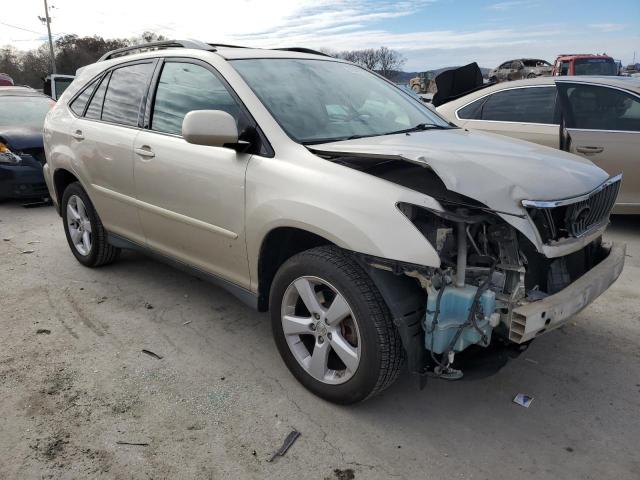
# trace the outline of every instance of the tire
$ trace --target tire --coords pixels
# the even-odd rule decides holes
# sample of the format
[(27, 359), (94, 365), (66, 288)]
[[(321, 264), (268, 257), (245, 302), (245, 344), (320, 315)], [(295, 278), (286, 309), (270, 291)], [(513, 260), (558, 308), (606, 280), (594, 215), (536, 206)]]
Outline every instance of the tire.
[[(404, 352), (398, 332), (392, 321), (390, 312), (373, 281), (348, 253), (334, 246), (324, 246), (305, 251), (290, 258), (283, 264), (275, 275), (270, 294), (270, 310), (274, 339), (282, 358), (291, 372), (302, 385), (321, 398), (339, 404), (352, 404), (379, 394), (396, 380), (403, 364)], [(325, 344), (330, 347), (326, 363), (326, 378), (312, 375), (310, 367), (305, 367), (300, 359), (307, 354), (310, 366), (317, 348)], [(309, 282), (316, 298), (324, 299), (324, 312), (319, 319), (313, 317), (299, 293), (304, 282)], [(337, 301), (339, 296), (344, 298), (349, 315), (336, 324), (330, 324), (330, 312), (335, 304), (346, 305)], [(344, 339), (349, 342), (346, 351), (358, 351), (358, 366), (350, 370), (342, 360), (345, 356)], [(303, 332), (299, 336), (292, 333), (291, 323), (286, 321), (288, 334), (285, 334), (285, 318), (296, 318), (296, 327)], [(349, 356), (349, 365), (356, 362)], [(325, 340), (320, 344), (322, 335)]]
[[(63, 194), (61, 209), (64, 230), (71, 251), (80, 263), (88, 267), (96, 267), (112, 263), (119, 257), (120, 249), (109, 244), (107, 240), (107, 233), (91, 201), (79, 182), (75, 182), (68, 185)], [(84, 236), (84, 231), (89, 231), (89, 244), (80, 239), (83, 247), (77, 246), (71, 235), (77, 235), (78, 229)], [(78, 208), (81, 203), (85, 214), (80, 216), (84, 219), (80, 228), (70, 232), (73, 228), (70, 224), (79, 223), (78, 219), (72, 214), (81, 212)], [(68, 208), (71, 202), (72, 209)]]
[(527, 79), (530, 79), (537, 78), (537, 75), (533, 73), (530, 73), (527, 75)]

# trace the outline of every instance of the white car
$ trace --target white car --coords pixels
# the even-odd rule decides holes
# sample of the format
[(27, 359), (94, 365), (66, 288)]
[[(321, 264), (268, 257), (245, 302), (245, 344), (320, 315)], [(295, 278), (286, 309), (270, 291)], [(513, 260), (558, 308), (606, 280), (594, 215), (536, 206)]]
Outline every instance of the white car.
[(499, 84), (478, 90), (437, 107), (438, 112), (457, 125), (470, 129), (501, 134), (572, 152), (590, 160), (613, 176), (624, 171), (625, 177), (613, 213), (640, 214), (640, 164), (638, 160), (640, 149), (640, 79), (615, 76), (591, 77), (587, 76), (538, 78)]
[(455, 355), (471, 345), (487, 346), (495, 338), (519, 346), (563, 324), (607, 289), (623, 269), (625, 245), (606, 245), (601, 240), (621, 180), (580, 157), (527, 143), (455, 128), (421, 102), (378, 75), (350, 63), (302, 49), (266, 50), (175, 41), (144, 45), (159, 49), (135, 54), (135, 48), (118, 50), (82, 69), (46, 119), (44, 133), (46, 154), (45, 179), (60, 214), (71, 252), (83, 266), (96, 267), (116, 260), (121, 248), (136, 248), (220, 284), (260, 311), (270, 310), (274, 338), (287, 367), (306, 388), (331, 402), (354, 403), (381, 392), (395, 381), (406, 358), (413, 373), (459, 378)]

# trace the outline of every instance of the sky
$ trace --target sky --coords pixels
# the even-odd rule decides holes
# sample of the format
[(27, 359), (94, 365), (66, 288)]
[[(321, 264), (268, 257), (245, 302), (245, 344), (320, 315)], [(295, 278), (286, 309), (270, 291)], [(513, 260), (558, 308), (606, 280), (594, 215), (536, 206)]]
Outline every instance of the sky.
[[(636, 61), (640, 62), (640, 0), (423, 0), (401, 1), (373, 0), (208, 0), (151, 1), (141, 0), (49, 0), (53, 38), (64, 34), (99, 35), (105, 38), (136, 36), (148, 30), (173, 38), (195, 38), (203, 41), (261, 47), (295, 46), (347, 50), (385, 46), (400, 51), (406, 59), (404, 71), (419, 71), (477, 61), (482, 67), (494, 67), (506, 60), (523, 57), (542, 58), (552, 62), (559, 53), (606, 53), (626, 64), (631, 62), (636, 51)], [(22, 50), (36, 47), (46, 40), (46, 28), (37, 18), (45, 14), (42, 0), (2, 0), (11, 4), (0, 17), (0, 45), (8, 44)]]

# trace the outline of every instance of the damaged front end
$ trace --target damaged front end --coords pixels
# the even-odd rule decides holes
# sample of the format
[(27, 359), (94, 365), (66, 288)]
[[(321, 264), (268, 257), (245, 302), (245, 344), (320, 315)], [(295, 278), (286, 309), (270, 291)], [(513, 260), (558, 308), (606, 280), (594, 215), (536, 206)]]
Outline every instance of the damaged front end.
[[(620, 177), (614, 177), (589, 194), (558, 202), (523, 202), (522, 214), (494, 210), (475, 200), (448, 189), (432, 169), (418, 164), (342, 155), (331, 157), (333, 161), (426, 194), (438, 201), (442, 210), (406, 203), (398, 203), (397, 208), (422, 234), (439, 254), (440, 265), (436, 267), (416, 266), (360, 255), (361, 263), (373, 278), (390, 308), (408, 354), (409, 366), (414, 373), (430, 373), (441, 378), (456, 379), (463, 376), (456, 363), (456, 355), (472, 346), (486, 347), (497, 343), (521, 348), (539, 335), (564, 325), (570, 317), (588, 305), (618, 278), (624, 263), (625, 246), (603, 244), (601, 236), (616, 198)], [(525, 223), (538, 233), (539, 245), (504, 218), (511, 216), (518, 217), (516, 223)]]
[(586, 306), (605, 290), (620, 274), (624, 261), (624, 246), (605, 246), (599, 237), (580, 249), (562, 257), (548, 258), (541, 254), (530, 241), (498, 216), (479, 210), (460, 208), (438, 212), (404, 204), (398, 207), (437, 249), (441, 259), (441, 266), (423, 279), (426, 295), (426, 309), (423, 321), (424, 347), (429, 353), (430, 365), (437, 375), (452, 379), (460, 377), (461, 372), (453, 368), (455, 355), (473, 345), (488, 347), (494, 335), (502, 343), (525, 344), (541, 334), (564, 325), (570, 317)]

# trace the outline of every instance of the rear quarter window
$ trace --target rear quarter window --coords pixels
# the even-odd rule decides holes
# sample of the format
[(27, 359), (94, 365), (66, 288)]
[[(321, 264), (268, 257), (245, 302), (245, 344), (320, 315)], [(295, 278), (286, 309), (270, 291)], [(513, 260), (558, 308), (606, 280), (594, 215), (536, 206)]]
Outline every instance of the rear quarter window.
[(97, 79), (91, 82), (69, 105), (69, 107), (76, 115), (81, 116), (83, 115), (86, 106), (97, 83)]

